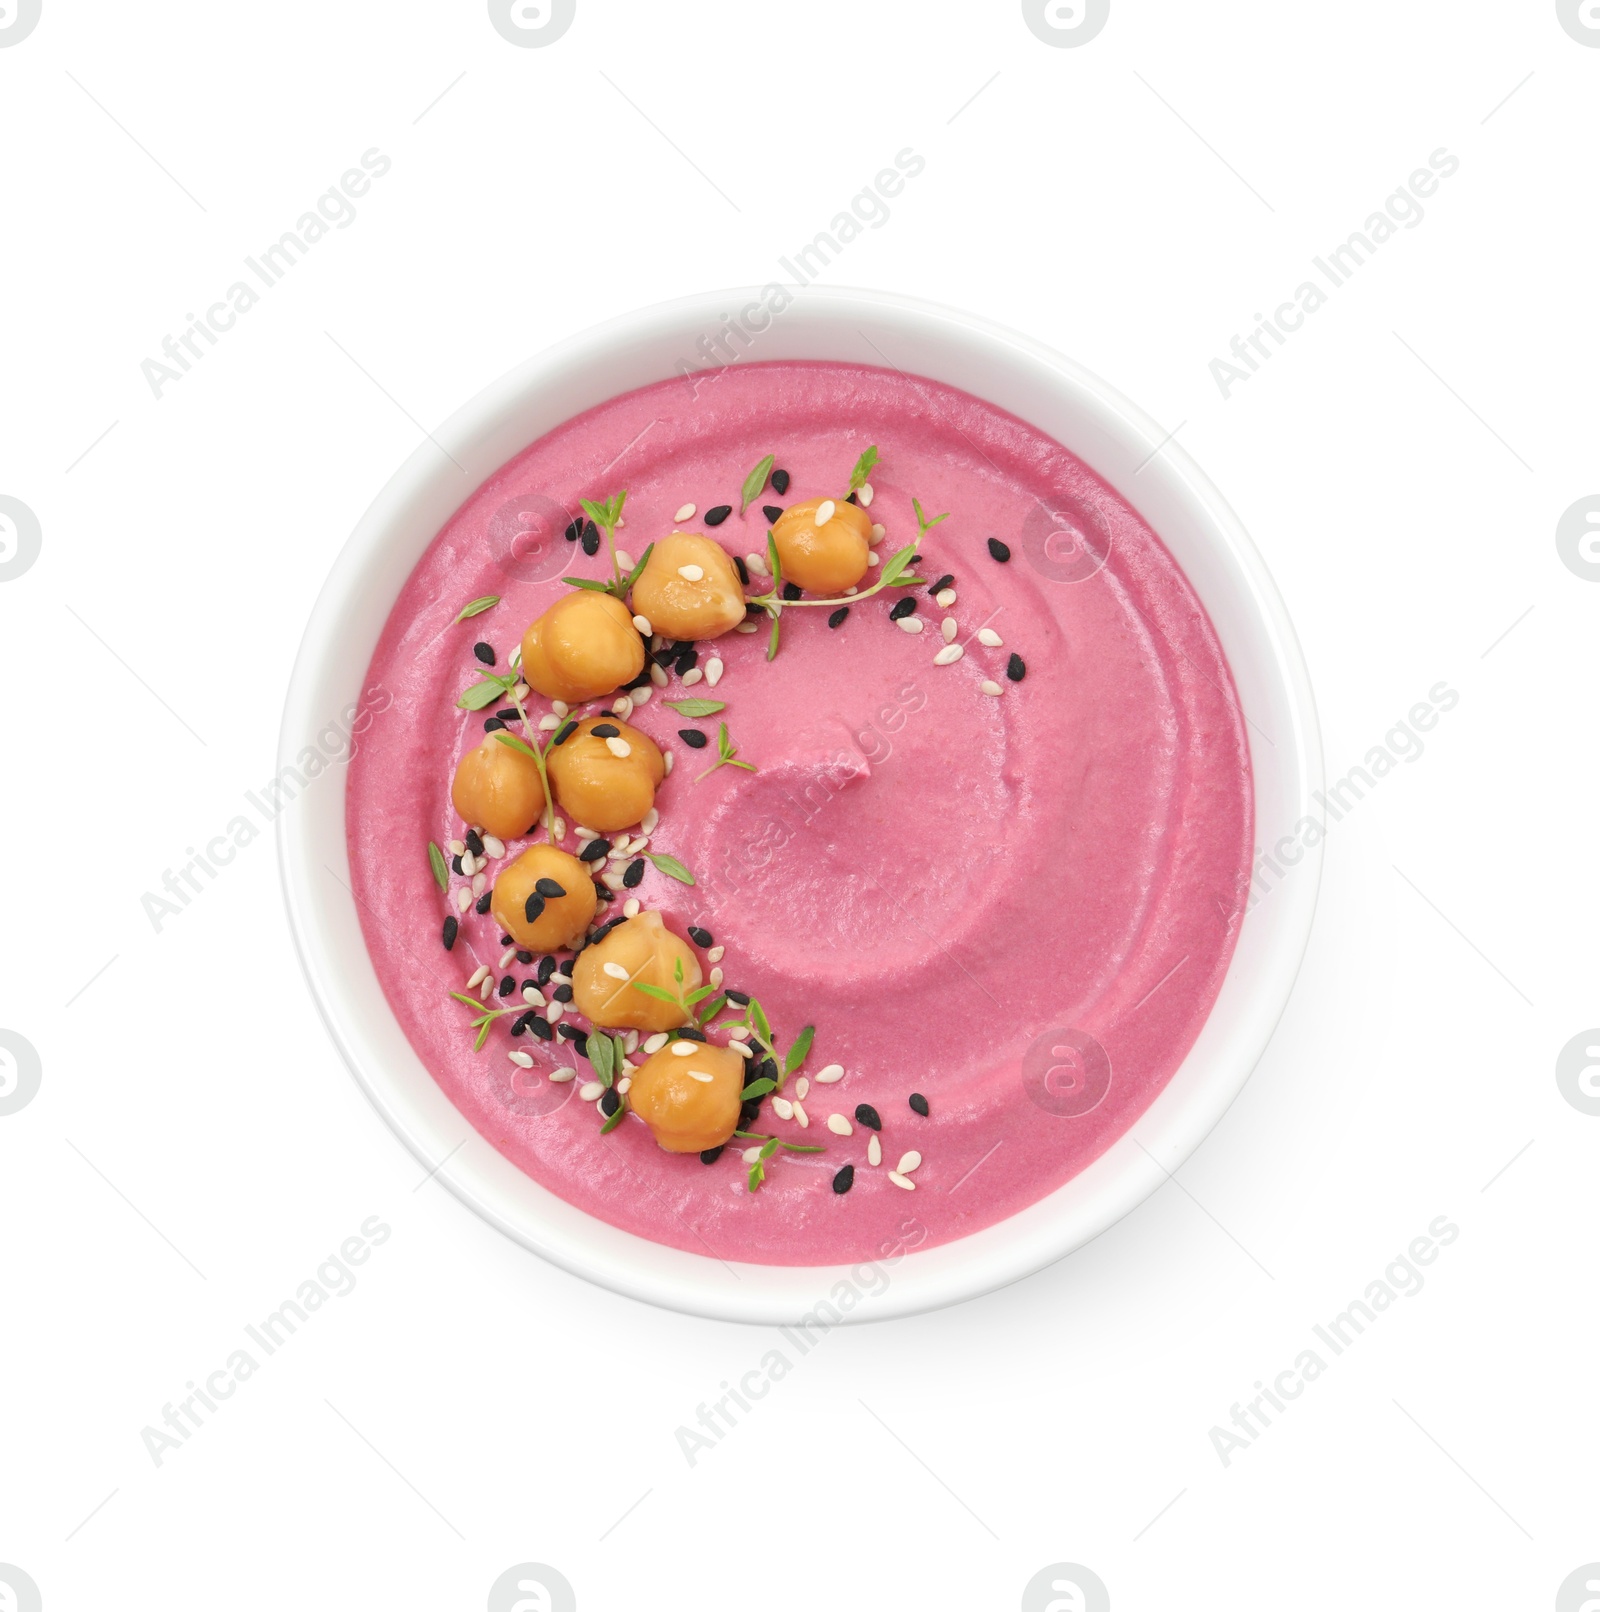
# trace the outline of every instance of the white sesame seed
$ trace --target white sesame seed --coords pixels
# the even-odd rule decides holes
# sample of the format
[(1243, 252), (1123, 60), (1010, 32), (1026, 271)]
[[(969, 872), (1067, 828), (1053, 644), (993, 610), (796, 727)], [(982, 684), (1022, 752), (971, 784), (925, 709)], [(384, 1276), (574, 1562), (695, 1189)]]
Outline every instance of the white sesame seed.
[(464, 886), (457, 889), (455, 901), (458, 911), (464, 914), (472, 906), (473, 897), (470, 888)]
[(993, 697), (1003, 696), (1004, 690), (1000, 684), (992, 680), (985, 680), (980, 685), (980, 690), (983, 694)]
[(878, 1136), (875, 1132), (869, 1139), (868, 1150), (868, 1161), (871, 1166), (879, 1166), (882, 1161), (882, 1152), (881, 1143)]
[(708, 961), (715, 963), (719, 962), (725, 954), (726, 947), (720, 944), (710, 948), (706, 954)]
[(744, 1149), (741, 1156), (744, 1162), (753, 1164), (759, 1161), (761, 1156), (761, 1146), (756, 1146)]
[(816, 509), (814, 517), (814, 525), (819, 528), (824, 526), (833, 519), (836, 512), (836, 503), (832, 500), (824, 500)]
[[(630, 554), (624, 550), (616, 550), (616, 561), (621, 570), (626, 573), (632, 571), (634, 562)], [(619, 522), (619, 526), (625, 523)]]
[(914, 615), (898, 618), (897, 624), (903, 631), (913, 634), (919, 634), (924, 631), (925, 623), (921, 617)]
[(794, 1119), (801, 1128), (807, 1128), (809, 1124), (809, 1119), (803, 1104), (797, 1100), (792, 1105)]
[(704, 571), (702, 567), (696, 564), (687, 564), (677, 568), (678, 575), (686, 581), (697, 582), (704, 578)]
[(946, 616), (941, 623), (941, 634), (947, 643), (954, 641), (960, 626), (954, 617)]
[(452, 839), (447, 842), (447, 848), (452, 856), (460, 856), (466, 849), (464, 842), (458, 839)]
[(627, 741), (618, 736), (612, 736), (605, 740), (606, 746), (611, 754), (619, 758), (625, 758), (631, 754), (631, 747)]
[(631, 1088), (632, 1084), (631, 1075), (620, 1078), (615, 1088), (619, 1095), (626, 1095)]
[(896, 1167), (897, 1172), (903, 1175), (909, 1175), (919, 1167), (923, 1161), (920, 1152), (914, 1150), (904, 1153)]
[(640, 1039), (640, 1032), (636, 1029), (626, 1031), (624, 1038), (624, 1049), (626, 1053), (631, 1054), (638, 1050)]
[(664, 669), (652, 661), (649, 667), (649, 674), (652, 685), (659, 688), (667, 686), (668, 678)]
[(487, 965), (481, 965), (472, 973), (467, 982), (467, 990), (475, 990), (491, 972)]
[(474, 897), (481, 895), (487, 886), (487, 874), (481, 871), (473, 875), (471, 886)]
[(855, 584), (845, 589), (846, 595), (851, 596), (855, 595), (858, 591), (858, 588)]
[(1000, 647), (1004, 644), (1000, 634), (992, 628), (985, 627), (980, 629), (977, 635), (980, 643), (988, 647)]
[(674, 1056), (688, 1056), (694, 1053), (699, 1043), (693, 1041), (681, 1040), (673, 1043), (671, 1050)]
[(550, 1071), (548, 1078), (552, 1083), (563, 1083), (570, 1082), (575, 1077), (576, 1071), (573, 1067), (560, 1066)]
[(631, 696), (623, 696), (613, 703), (611, 714), (621, 720), (625, 720), (632, 715), (635, 702)]
[(649, 842), (650, 836), (648, 833), (641, 833), (634, 838), (630, 854), (636, 853), (646, 847)]
[(704, 674), (700, 668), (696, 667), (683, 674), (681, 680), (683, 687), (691, 687), (703, 680)]
[(689, 1077), (701, 1083), (712, 1083), (714, 1077), (711, 1073), (692, 1069), (688, 1071)]
[(557, 817), (553, 819), (553, 826), (552, 833), (555, 840), (559, 841), (565, 837), (567, 826), (564, 819)]
[(773, 1110), (778, 1117), (785, 1120), (791, 1120), (793, 1116), (793, 1105), (787, 1098), (775, 1096), (771, 1099)]
[[(519, 682), (511, 689), (513, 701), (519, 703), (527, 699), (530, 691), (528, 685), (523, 682)], [(513, 663), (520, 661), (520, 645), (513, 653)]]
[(747, 1040), (751, 1033), (750, 1027), (744, 1025), (737, 1025), (730, 1028), (728, 1034), (733, 1040), (740, 1041)]
[(869, 549), (868, 556), (869, 565), (874, 566), (879, 566), (882, 562), (882, 558), (880, 553), (875, 549)]
[(874, 523), (871, 528), (871, 540), (875, 543), (880, 542), (886, 534), (886, 527), (880, 523)]
[(609, 976), (624, 981), (628, 979), (628, 970), (618, 963), (607, 961), (603, 966), (603, 972)]
[(599, 1081), (590, 1081), (581, 1086), (578, 1094), (583, 1101), (596, 1102), (604, 1092), (605, 1088)]
[(942, 589), (935, 596), (935, 601), (941, 608), (948, 609), (956, 602), (957, 596), (956, 591), (952, 588), (947, 587)]
[(508, 1052), (508, 1059), (521, 1068), (530, 1068), (534, 1066), (534, 1058), (525, 1051), (517, 1050), (512, 1050)]
[(477, 871), (478, 864), (472, 852), (469, 850), (462, 853), (460, 858), (461, 866), (461, 872), (463, 876), (470, 876)]
[(870, 483), (863, 483), (858, 490), (857, 495), (859, 506), (863, 508), (870, 507), (875, 493)]
[(553, 731), (561, 725), (562, 719), (556, 715), (546, 714), (540, 718), (538, 726), (541, 731)]
[(630, 697), (633, 706), (637, 708), (648, 704), (654, 692), (653, 686), (648, 684), (634, 689)]
[(840, 1081), (844, 1077), (845, 1069), (841, 1064), (834, 1063), (826, 1066), (815, 1075), (816, 1084), (830, 1084)]
[(658, 809), (653, 806), (643, 815), (640, 826), (643, 832), (647, 835), (653, 832), (660, 820), (660, 814)]
[(663, 749), (662, 755), (663, 761), (663, 769), (664, 775), (670, 775), (673, 769), (674, 759), (674, 753), (669, 749)]
[(493, 977), (491, 976), (484, 979), (478, 993), (481, 999), (487, 999), (490, 995), (495, 983)]
[(810, 1084), (809, 1080), (802, 1076), (797, 1082), (795, 1088), (795, 1098), (798, 1100), (806, 1098), (809, 1092)]
[(769, 575), (768, 566), (765, 557), (754, 551), (745, 556), (746, 567), (752, 572), (763, 577)]
[(829, 1130), (835, 1134), (842, 1136), (852, 1135), (854, 1127), (846, 1116), (840, 1113), (833, 1113), (828, 1118), (826, 1123)]
[(913, 1181), (904, 1175), (896, 1171), (890, 1171), (887, 1176), (888, 1180), (896, 1186), (908, 1191), (915, 1190), (915, 1185)]
[(713, 657), (708, 661), (705, 671), (705, 679), (709, 687), (715, 687), (721, 679), (724, 669), (724, 662), (718, 657)]
[(501, 956), (498, 965), (498, 970), (505, 971), (516, 956), (516, 948), (512, 946), (507, 948)]
[(552, 709), (555, 714), (560, 717), (564, 717), (568, 715), (570, 711), (569, 705), (565, 702), (558, 699), (552, 700)]
[(678, 522), (685, 522), (693, 518), (696, 512), (696, 506), (692, 503), (685, 503), (675, 513), (674, 520)]
[(545, 1016), (548, 1023), (555, 1024), (561, 1019), (565, 1010), (565, 1004), (558, 1000), (550, 1003), (545, 1011)]
[(574, 830), (576, 838), (582, 842), (590, 841), (599, 837), (595, 831), (583, 825), (579, 825)]
[(709, 982), (714, 989), (721, 987), (724, 982), (725, 975), (723, 969), (719, 966), (711, 969), (709, 977)]
[(760, 630), (760, 625), (759, 621), (747, 619), (736, 624), (733, 630), (741, 634), (752, 634)]
[(531, 1005), (536, 1004), (540, 1006), (544, 1006), (544, 999), (542, 993), (535, 983), (529, 983), (523, 987), (521, 994), (524, 1001)]
[(636, 898), (629, 898), (624, 904), (624, 916), (631, 918), (637, 916), (640, 910), (640, 901)]
[(666, 1045), (669, 1038), (665, 1032), (653, 1034), (641, 1044), (641, 1049), (648, 1055), (652, 1055)]
[(754, 1056), (753, 1050), (741, 1041), (731, 1040), (728, 1048), (738, 1055), (748, 1060)]
[(622, 874), (617, 872), (606, 872), (602, 877), (600, 882), (615, 893), (619, 893), (625, 887), (622, 882)]
[(953, 664), (963, 657), (964, 651), (960, 644), (950, 643), (940, 650), (933, 660), (935, 664), (941, 666)]
[(505, 846), (499, 838), (491, 835), (486, 835), (481, 838), (486, 852), (491, 859), (499, 859), (505, 855)]

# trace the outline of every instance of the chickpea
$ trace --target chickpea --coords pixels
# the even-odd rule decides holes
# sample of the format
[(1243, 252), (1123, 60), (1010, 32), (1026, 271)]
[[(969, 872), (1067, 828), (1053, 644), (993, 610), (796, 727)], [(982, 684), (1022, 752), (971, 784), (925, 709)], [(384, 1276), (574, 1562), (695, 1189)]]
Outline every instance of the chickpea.
[(502, 743), (491, 734), (461, 758), (455, 773), (451, 794), (453, 805), (463, 821), (505, 841), (527, 834), (545, 809), (546, 796), (537, 761), (530, 755)]
[[(772, 529), (785, 581), (792, 581), (808, 593), (833, 597), (858, 584), (869, 568), (868, 550), (872, 523), (867, 511), (842, 499), (810, 500), (787, 508)], [(832, 517), (818, 527), (815, 514), (825, 504), (832, 505)]]
[(633, 626), (629, 607), (614, 596), (583, 588), (556, 602), (528, 627), (522, 641), (521, 673), (529, 685), (547, 698), (576, 702), (599, 697), (636, 678), (644, 667), (645, 647)]
[[(633, 988), (634, 981), (666, 991), (679, 999), (698, 988), (703, 980), (699, 962), (689, 945), (665, 927), (659, 912), (650, 910), (622, 923), (580, 954), (573, 967), (574, 1004), (594, 1025), (616, 1029), (636, 1029), (649, 1033), (675, 1029), (690, 1022), (691, 1010)], [(682, 980), (676, 978), (676, 964), (682, 963)]]
[[(588, 868), (575, 857), (547, 843), (529, 847), (500, 874), (494, 886), (490, 911), (502, 928), (522, 948), (539, 953), (570, 949), (585, 935), (597, 908), (597, 895)], [(530, 897), (534, 902), (534, 918), (527, 916)], [(537, 887), (541, 881), (550, 881), (542, 892)]]
[(655, 544), (648, 561), (632, 591), (633, 610), (647, 619), (657, 634), (686, 641), (712, 639), (731, 631), (745, 616), (744, 590), (731, 559), (715, 541), (696, 534), (675, 532)]
[(699, 1152), (728, 1143), (737, 1127), (741, 1109), (740, 1095), (745, 1082), (745, 1061), (729, 1049), (691, 1041), (672, 1041), (648, 1058), (633, 1076), (628, 1098), (630, 1107), (649, 1127), (660, 1148), (672, 1153)]
[(609, 833), (637, 824), (654, 804), (655, 792), (665, 774), (662, 752), (649, 736), (619, 719), (602, 716), (583, 719), (563, 743), (551, 746), (546, 763), (556, 801), (569, 819), (601, 833)]

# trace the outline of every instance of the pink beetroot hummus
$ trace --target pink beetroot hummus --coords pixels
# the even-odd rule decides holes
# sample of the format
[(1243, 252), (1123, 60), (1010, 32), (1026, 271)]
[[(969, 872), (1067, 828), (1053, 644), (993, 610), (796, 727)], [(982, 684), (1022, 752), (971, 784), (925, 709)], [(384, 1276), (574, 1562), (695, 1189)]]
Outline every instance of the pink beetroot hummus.
[[(873, 1258), (916, 1220), (929, 1247), (1001, 1221), (1069, 1181), (1136, 1121), (1185, 1057), (1216, 997), (1234, 945), (1253, 833), (1247, 739), (1228, 666), (1202, 605), (1162, 543), (1131, 506), (1056, 442), (974, 396), (881, 368), (783, 362), (658, 384), (596, 407), (526, 449), (469, 497), (427, 550), (393, 608), (366, 680), (393, 695), (351, 763), (347, 813), (352, 874), (369, 951), (388, 998), (416, 1052), (469, 1122), (512, 1162), (561, 1198), (637, 1236), (730, 1261), (812, 1266)], [(777, 660), (766, 661), (767, 629), (698, 646), (726, 664), (718, 687), (663, 688), (627, 719), (675, 755), (649, 849), (674, 856), (697, 876), (691, 889), (654, 869), (596, 918), (636, 896), (678, 932), (710, 930), (729, 986), (758, 997), (783, 1048), (809, 1023), (816, 1039), (801, 1075), (842, 1064), (843, 1080), (809, 1087), (806, 1129), (764, 1107), (756, 1129), (827, 1151), (778, 1155), (753, 1193), (737, 1139), (714, 1164), (661, 1151), (636, 1116), (601, 1136), (602, 1115), (579, 1092), (592, 1071), (568, 1041), (510, 1040), (505, 1017), (474, 1052), (469, 1009), (450, 999), (481, 963), (496, 971), (505, 948), (494, 917), (467, 911), (452, 951), (440, 943), (461, 877), (441, 895), (426, 850), (464, 835), (449, 801), (452, 769), (491, 716), (455, 704), (482, 671), (472, 646), (486, 640), (502, 673), (527, 624), (568, 590), (561, 575), (607, 576), (606, 561), (562, 537), (580, 501), (629, 492), (618, 545), (633, 555), (676, 528), (707, 533), (735, 555), (766, 551), (767, 506), (842, 494), (858, 454), (878, 445), (870, 515), (885, 527), (882, 558), (919, 537), (911, 500), (948, 517), (920, 543), (922, 587), (878, 593), (831, 629), (826, 609), (789, 610)], [(768, 452), (792, 479), (784, 497), (768, 487), (740, 517), (740, 484)], [(695, 782), (715, 756), (718, 719), (757, 772), (725, 767)], [(689, 721), (663, 705), (693, 695), (727, 702), (717, 719)], [(871, 1166), (858, 1103), (881, 1115), (883, 1164)], [(944, 615), (956, 617), (964, 658), (936, 666)], [(888, 618), (908, 591), (927, 630), (912, 636)], [(909, 1151), (922, 1155), (909, 1192), (886, 1177)], [(949, 573), (957, 600), (941, 609), (928, 586)], [(464, 604), (494, 593), (500, 604), (457, 625)], [(711, 748), (689, 750), (678, 729), (707, 730)], [(844, 1164), (856, 1165), (852, 1191), (832, 1189)], [(549, 1082), (555, 1064), (577, 1065), (576, 1081)], [(826, 1128), (833, 1113), (852, 1119), (849, 1137)], [(705, 512), (732, 503), (729, 519), (708, 527)], [(535, 967), (512, 963), (518, 994)]]

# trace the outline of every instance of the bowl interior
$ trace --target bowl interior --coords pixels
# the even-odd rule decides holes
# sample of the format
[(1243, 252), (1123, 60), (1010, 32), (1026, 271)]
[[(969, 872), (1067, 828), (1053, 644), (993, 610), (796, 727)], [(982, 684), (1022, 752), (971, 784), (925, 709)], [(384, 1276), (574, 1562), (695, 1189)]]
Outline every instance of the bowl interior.
[[(1010, 411), (1080, 456), (1138, 510), (1171, 550), (1206, 607), (1229, 660), (1251, 737), (1258, 848), (1277, 845), (1305, 815), (1322, 775), (1313, 701), (1293, 630), (1259, 555), (1216, 490), (1158, 425), (1090, 373), (1024, 337), (970, 316), (876, 292), (807, 290), (774, 314), (772, 290), (713, 293), (645, 310), (583, 334), (504, 375), (434, 433), (389, 481), (346, 544), (316, 604), (291, 682), (280, 745), (280, 768), (360, 707), (364, 675), (392, 604), (421, 554), (462, 500), (503, 463), (565, 420), (620, 393), (681, 373), (687, 405), (710, 352), (759, 359), (809, 359), (885, 365), (954, 385)], [(283, 882), (293, 930), (318, 1005), (349, 1068), (401, 1139), (438, 1178), (492, 1223), (553, 1262), (620, 1292), (696, 1314), (755, 1322), (793, 1322), (825, 1305), (841, 1280), (876, 1295), (844, 1318), (875, 1319), (962, 1300), (1029, 1274), (1106, 1229), (1159, 1185), (1176, 1167), (1224, 1113), (1257, 1061), (1286, 1002), (1307, 941), (1320, 869), (1320, 848), (1305, 848), (1291, 875), (1247, 911), (1221, 993), (1190, 1054), (1138, 1124), (1076, 1178), (1012, 1218), (956, 1242), (918, 1250), (914, 1214), (902, 1242), (886, 1247), (868, 1285), (849, 1268), (733, 1265), (644, 1241), (573, 1208), (522, 1173), (477, 1134), (436, 1085), (392, 1017), (365, 947), (351, 890), (344, 822), (344, 769), (336, 766), (310, 782), (277, 820)]]

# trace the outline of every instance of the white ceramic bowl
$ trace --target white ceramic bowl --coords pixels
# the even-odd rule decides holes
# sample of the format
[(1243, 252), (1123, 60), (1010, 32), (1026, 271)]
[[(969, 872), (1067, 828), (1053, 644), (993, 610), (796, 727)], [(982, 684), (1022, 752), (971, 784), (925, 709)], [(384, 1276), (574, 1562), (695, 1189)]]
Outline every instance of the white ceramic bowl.
[[(882, 292), (810, 289), (757, 334), (741, 357), (885, 363), (953, 385), (1009, 410), (1079, 455), (1138, 509), (1172, 551), (1209, 612), (1232, 668), (1252, 740), (1258, 847), (1289, 837), (1322, 780), (1320, 743), (1310, 685), (1291, 625), (1261, 558), (1219, 493), (1158, 425), (1094, 375), (1026, 337), (968, 315)], [(575, 1209), (533, 1181), (480, 1137), (435, 1084), (390, 1013), (364, 943), (349, 883), (341, 767), (277, 818), (282, 874), (291, 924), (316, 1000), (344, 1059), (379, 1111), (426, 1168), (487, 1220), (550, 1261), (614, 1290), (693, 1314), (759, 1323), (793, 1323), (840, 1282), (879, 1289), (882, 1276), (851, 1277), (851, 1267), (734, 1266), (640, 1239)], [(569, 418), (620, 393), (699, 367), (727, 316), (761, 304), (754, 290), (710, 293), (646, 309), (586, 332), (520, 365), (462, 408), (396, 472), (350, 537), (317, 601), (290, 684), (280, 747), (281, 766), (356, 702), (386, 616), (424, 549), (471, 490), (523, 448)], [(961, 1240), (887, 1260), (888, 1287), (850, 1312), (850, 1320), (906, 1314), (969, 1298), (1032, 1273), (1104, 1231), (1159, 1186), (1220, 1119), (1255, 1066), (1286, 1003), (1309, 936), (1322, 852), (1311, 847), (1285, 880), (1246, 914), (1222, 991), (1190, 1055), (1133, 1130), (1066, 1185), (1013, 1217)]]

